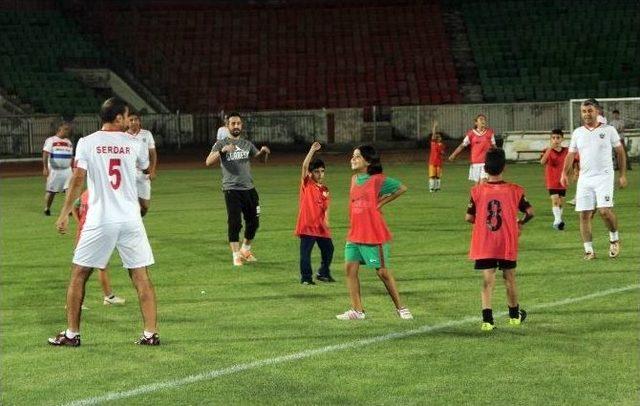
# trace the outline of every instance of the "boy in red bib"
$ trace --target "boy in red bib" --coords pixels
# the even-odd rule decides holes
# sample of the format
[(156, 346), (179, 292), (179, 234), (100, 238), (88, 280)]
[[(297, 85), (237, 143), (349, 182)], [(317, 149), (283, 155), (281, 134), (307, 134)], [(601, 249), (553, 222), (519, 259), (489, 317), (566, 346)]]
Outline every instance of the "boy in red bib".
[(295, 233), (300, 239), (300, 262), (301, 284), (306, 285), (316, 285), (312, 278), (311, 257), (311, 252), (316, 242), (321, 252), (321, 265), (316, 276), (317, 280), (325, 282), (335, 282), (330, 273), (330, 266), (332, 261), (334, 249), (329, 228), (328, 213), (330, 200), (328, 187), (324, 185), (325, 165), (321, 159), (313, 159), (314, 153), (321, 149), (319, 142), (314, 142), (303, 162), (302, 169), (299, 202), (299, 211)]
[[(469, 258), (475, 261), (475, 269), (483, 272), (484, 282), (482, 292), (482, 331), (492, 331), (495, 327), (492, 310), (492, 296), (495, 284), (497, 267), (503, 271), (509, 311), (509, 325), (519, 325), (526, 319), (526, 312), (519, 307), (515, 274), (517, 265), (518, 239), (521, 227), (533, 217), (533, 209), (524, 194), (524, 190), (521, 186), (503, 181), (502, 176), (506, 161), (503, 149), (491, 149), (486, 155), (484, 171), (488, 174), (488, 181), (478, 184), (471, 189), (471, 197), (465, 220), (473, 224), (470, 253)], [(525, 213), (523, 219), (517, 219), (518, 211)]]
[(351, 168), (355, 173), (351, 180), (349, 215), (350, 221), (350, 226), (345, 247), (345, 256), (347, 283), (351, 301), (351, 308), (345, 312), (336, 316), (339, 320), (357, 320), (364, 319), (365, 315), (361, 301), (360, 284), (358, 274), (360, 263), (376, 269), (378, 276), (384, 284), (396, 307), (397, 314), (403, 319), (413, 319), (411, 311), (402, 305), (396, 285), (396, 281), (388, 267), (390, 233), (382, 215), (381, 208), (401, 195), (408, 189), (398, 181), (383, 175), (379, 156), (374, 148), (368, 145), (362, 145), (354, 150), (351, 160)]
[[(85, 222), (88, 209), (88, 205), (89, 195), (88, 190), (85, 190), (78, 199), (77, 198), (72, 209), (73, 216), (77, 223), (76, 242), (76, 246), (79, 240)], [(124, 304), (126, 299), (116, 296), (113, 292), (110, 285), (110, 282), (106, 267), (100, 269), (98, 274), (100, 283), (101, 284), (104, 296), (103, 305), (120, 304)]]

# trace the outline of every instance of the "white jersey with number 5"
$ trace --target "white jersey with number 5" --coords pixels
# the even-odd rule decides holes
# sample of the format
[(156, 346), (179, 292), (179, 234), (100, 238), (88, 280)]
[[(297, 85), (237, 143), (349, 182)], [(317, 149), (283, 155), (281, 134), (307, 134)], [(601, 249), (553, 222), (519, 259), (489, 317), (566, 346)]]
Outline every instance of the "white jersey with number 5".
[(79, 140), (76, 151), (76, 166), (87, 171), (87, 183), (89, 194), (88, 208), (84, 229), (106, 224), (136, 221), (141, 221), (136, 184), (136, 176), (137, 168), (146, 169), (149, 164), (148, 148), (138, 141), (131, 139), (127, 133), (116, 131), (106, 131), (100, 130)]

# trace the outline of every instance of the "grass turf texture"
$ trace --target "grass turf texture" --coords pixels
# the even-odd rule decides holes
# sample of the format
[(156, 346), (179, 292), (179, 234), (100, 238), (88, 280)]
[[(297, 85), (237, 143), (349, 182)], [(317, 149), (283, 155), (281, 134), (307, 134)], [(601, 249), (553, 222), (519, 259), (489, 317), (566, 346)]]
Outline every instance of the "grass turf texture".
[[(233, 269), (226, 239), (226, 217), (218, 170), (162, 171), (153, 185), (153, 204), (145, 221), (157, 263), (151, 271), (158, 295), (161, 347), (139, 347), (132, 343), (142, 330), (136, 295), (115, 253), (109, 271), (115, 292), (127, 298), (125, 306), (104, 307), (96, 274), (88, 281), (80, 349), (49, 347), (45, 340), (65, 327), (64, 301), (74, 237), (57, 235), (54, 224), (62, 196), (56, 197), (51, 218), (41, 213), (42, 178), (2, 179), (2, 404), (60, 404), (246, 363), (474, 316), (476, 320), (408, 337), (272, 365), (114, 401), (118, 404), (508, 404), (637, 404), (639, 387), (638, 340), (638, 289), (537, 310), (534, 306), (639, 283), (638, 171), (629, 172), (629, 189), (616, 191), (616, 211), (621, 225), (622, 253), (618, 260), (607, 259), (607, 233), (599, 217), (594, 220), (594, 242), (598, 260), (583, 262), (577, 217), (570, 206), (565, 209), (566, 232), (553, 231), (549, 198), (543, 185), (542, 167), (535, 165), (509, 165), (505, 177), (524, 186), (538, 216), (524, 228), (518, 262), (518, 280), (523, 308), (530, 309), (528, 320), (519, 328), (509, 328), (504, 315), (497, 318), (498, 330), (487, 334), (480, 331), (480, 277), (466, 258), (471, 227), (462, 221), (468, 200), (467, 165), (447, 165), (439, 194), (427, 192), (424, 164), (387, 164), (384, 172), (405, 182), (410, 191), (383, 209), (394, 236), (391, 263), (403, 299), (416, 318), (412, 322), (399, 319), (386, 292), (372, 270), (361, 269), (362, 292), (368, 320), (360, 322), (337, 321), (334, 316), (350, 307), (343, 275), (343, 249), (346, 230), (349, 171), (346, 165), (329, 165), (327, 179), (332, 195), (331, 220), (336, 248), (333, 269), (338, 284), (299, 285), (298, 240), (292, 235), (297, 213), (298, 166), (254, 166), (254, 178), (261, 197), (261, 226), (253, 246), (259, 263)], [(494, 311), (506, 311), (504, 287), (498, 283), (494, 298)], [(317, 248), (312, 259), (319, 264)]]

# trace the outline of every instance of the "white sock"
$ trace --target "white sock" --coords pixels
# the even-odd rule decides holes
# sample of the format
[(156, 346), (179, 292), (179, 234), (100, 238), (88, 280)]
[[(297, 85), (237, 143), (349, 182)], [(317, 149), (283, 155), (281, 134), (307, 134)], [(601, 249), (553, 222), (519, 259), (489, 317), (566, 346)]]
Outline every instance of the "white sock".
[(554, 217), (554, 224), (559, 224), (562, 220), (561, 216), (562, 214), (562, 210), (560, 207), (554, 206), (553, 205), (552, 210)]
[(147, 338), (147, 339), (152, 337), (155, 333), (144, 330), (143, 333), (144, 337)]
[(593, 247), (592, 242), (584, 242), (584, 248), (585, 252), (589, 252), (593, 253)]
[(440, 185), (441, 183), (440, 178), (437, 178), (435, 181), (435, 188), (439, 190), (440, 189)]
[(68, 329), (66, 329), (65, 334), (66, 337), (72, 339), (79, 335), (79, 332), (74, 332)]
[(243, 242), (241, 250), (242, 249), (244, 251), (250, 251), (251, 249), (251, 245), (248, 245), (244, 243)]
[(232, 257), (233, 255), (233, 259), (241, 258), (241, 254), (238, 250), (238, 252), (233, 252)]
[(430, 178), (429, 181), (429, 189), (432, 190), (435, 188), (435, 183), (436, 183), (434, 179), (432, 178)]
[(614, 242), (619, 240), (618, 230), (611, 232), (610, 230), (609, 235), (610, 241)]

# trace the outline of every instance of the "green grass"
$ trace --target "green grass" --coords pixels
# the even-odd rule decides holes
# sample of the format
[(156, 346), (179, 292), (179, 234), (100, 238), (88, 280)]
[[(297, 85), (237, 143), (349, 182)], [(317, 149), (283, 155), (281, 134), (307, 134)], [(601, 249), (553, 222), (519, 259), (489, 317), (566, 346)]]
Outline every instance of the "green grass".
[[(551, 229), (552, 216), (539, 165), (510, 165), (505, 177), (524, 186), (537, 214), (521, 235), (518, 277), (522, 306), (530, 309), (528, 321), (519, 329), (508, 328), (504, 315), (498, 319), (499, 329), (490, 334), (480, 332), (480, 279), (466, 257), (471, 229), (463, 220), (468, 198), (467, 165), (446, 166), (441, 194), (429, 194), (425, 189), (424, 164), (386, 165), (388, 175), (404, 180), (410, 191), (383, 210), (394, 235), (391, 264), (402, 296), (416, 318), (409, 322), (398, 319), (382, 284), (369, 269), (361, 272), (363, 297), (368, 317), (364, 322), (339, 322), (333, 316), (349, 307), (343, 275), (342, 249), (346, 232), (349, 173), (347, 166), (329, 165), (328, 181), (332, 194), (332, 222), (336, 252), (333, 271), (339, 283), (305, 287), (298, 284), (298, 241), (293, 235), (297, 211), (298, 166), (253, 166), (262, 206), (261, 226), (253, 247), (259, 263), (234, 270), (226, 241), (226, 214), (217, 170), (163, 171), (154, 183), (152, 208), (145, 221), (157, 263), (152, 269), (159, 305), (160, 348), (146, 348), (133, 345), (142, 327), (135, 294), (116, 254), (109, 264), (114, 291), (128, 300), (124, 307), (103, 307), (96, 274), (89, 280), (82, 329), (83, 344), (79, 349), (48, 347), (46, 339), (65, 327), (64, 299), (74, 238), (55, 233), (54, 218), (41, 216), (42, 178), (3, 179), (1, 184), (2, 258), (2, 405), (60, 404), (299, 352), (409, 330), (426, 325), (441, 326), (433, 331), (261, 367), (113, 401), (121, 405), (176, 404), (495, 404), (548, 405), (637, 404), (640, 374), (638, 355), (638, 288), (568, 304), (535, 309), (539, 305), (639, 283), (640, 246), (638, 207), (638, 170), (629, 173), (629, 189), (616, 192), (616, 210), (621, 224), (622, 254), (618, 260), (606, 259), (607, 235), (601, 220), (594, 219), (594, 244), (600, 259), (584, 263), (575, 213), (566, 209), (567, 232)], [(503, 286), (496, 287), (495, 311), (506, 311)], [(442, 324), (471, 317), (479, 319), (442, 328)], [(61, 202), (58, 196), (53, 209), (58, 212)]]

